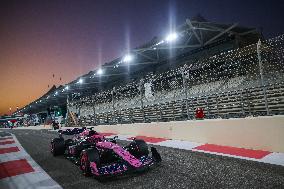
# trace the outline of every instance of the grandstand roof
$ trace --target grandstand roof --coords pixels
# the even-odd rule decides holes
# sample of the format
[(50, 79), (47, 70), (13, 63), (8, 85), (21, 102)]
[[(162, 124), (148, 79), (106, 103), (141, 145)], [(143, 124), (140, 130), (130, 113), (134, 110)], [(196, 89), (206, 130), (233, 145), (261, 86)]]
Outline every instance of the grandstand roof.
[[(127, 63), (122, 56), (115, 59), (102, 65), (100, 69), (103, 69), (104, 74), (98, 74), (98, 69), (83, 75), (72, 81), (64, 86), (57, 87), (53, 86), (50, 90), (38, 99), (21, 109), (20, 111), (26, 113), (35, 113), (45, 110), (49, 107), (56, 105), (64, 105), (68, 96), (72, 98), (77, 95), (88, 95), (96, 93), (99, 91), (112, 89), (115, 86), (123, 85), (123, 84), (139, 80), (144, 77), (149, 73), (163, 72), (174, 67), (178, 67), (186, 60), (198, 61), (201, 58), (208, 57), (221, 52), (226, 51), (254, 43), (261, 37), (260, 33), (254, 28), (241, 27), (237, 23), (229, 24), (223, 24), (210, 22), (205, 19), (200, 14), (190, 19), (186, 19), (185, 23), (176, 28), (175, 32), (177, 40), (173, 41), (168, 40), (163, 37), (154, 37), (148, 42), (129, 51), (129, 55), (133, 58), (133, 61)], [(66, 87), (68, 85), (68, 91)]]

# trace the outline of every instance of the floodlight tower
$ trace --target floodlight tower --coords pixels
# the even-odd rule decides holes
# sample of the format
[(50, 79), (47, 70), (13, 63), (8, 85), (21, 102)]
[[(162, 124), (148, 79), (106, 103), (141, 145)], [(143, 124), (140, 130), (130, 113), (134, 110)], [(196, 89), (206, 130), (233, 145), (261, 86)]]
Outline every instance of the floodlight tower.
[(128, 54), (124, 56), (122, 60), (124, 61), (122, 62), (129, 63), (133, 60), (133, 56), (130, 54)]
[(104, 72), (102, 68), (101, 68), (99, 69), (98, 69), (97, 73), (98, 75), (102, 75)]
[(178, 34), (174, 32), (175, 33), (170, 33), (166, 38), (165, 40), (168, 42), (172, 42), (176, 40), (177, 40), (178, 36)]

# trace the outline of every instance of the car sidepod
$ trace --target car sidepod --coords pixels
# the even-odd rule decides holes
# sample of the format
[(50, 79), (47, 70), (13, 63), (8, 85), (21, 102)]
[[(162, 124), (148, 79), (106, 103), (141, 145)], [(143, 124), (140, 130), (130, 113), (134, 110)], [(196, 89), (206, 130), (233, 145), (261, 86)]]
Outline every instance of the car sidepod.
[(95, 145), (99, 148), (101, 148), (112, 149), (114, 153), (118, 155), (121, 159), (123, 161), (115, 162), (110, 164), (104, 165), (99, 165), (98, 163), (94, 162), (90, 162), (91, 169), (93, 174), (97, 176), (110, 176), (117, 175), (134, 172), (139, 172), (144, 171), (155, 165), (157, 165), (162, 160), (160, 155), (157, 151), (156, 148), (152, 147), (151, 150), (152, 156), (146, 155), (139, 158), (135, 157), (126, 150), (118, 145), (110, 142), (100, 142)]

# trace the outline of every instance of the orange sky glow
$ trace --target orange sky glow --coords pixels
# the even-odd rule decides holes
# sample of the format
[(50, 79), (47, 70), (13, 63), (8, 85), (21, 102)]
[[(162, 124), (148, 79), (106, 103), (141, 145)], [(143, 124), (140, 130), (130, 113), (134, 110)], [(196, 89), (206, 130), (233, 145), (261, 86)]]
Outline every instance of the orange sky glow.
[[(68, 83), (76, 79), (80, 76), (98, 68), (102, 64), (124, 55), (131, 49), (139, 46), (151, 40), (155, 36), (166, 36), (173, 28), (185, 22), (186, 18), (191, 18), (200, 14), (210, 21), (221, 23), (239, 23), (244, 26), (263, 28), (264, 35), (277, 36), (284, 31), (282, 2), (277, 3), (265, 0), (259, 2), (239, 0), (234, 3), (230, 1), (198, 1), (180, 0), (176, 1), (168, 0), (145, 0), (141, 1), (125, 0), (121, 1), (109, 0), (86, 0), (82, 1), (76, 0), (5, 0), (0, 2), (0, 116), (4, 114), (10, 114), (9, 108), (11, 107), (11, 113), (15, 112), (17, 106), (21, 108), (42, 96), (54, 85), (60, 85)], [(267, 11), (270, 14), (262, 14)]]

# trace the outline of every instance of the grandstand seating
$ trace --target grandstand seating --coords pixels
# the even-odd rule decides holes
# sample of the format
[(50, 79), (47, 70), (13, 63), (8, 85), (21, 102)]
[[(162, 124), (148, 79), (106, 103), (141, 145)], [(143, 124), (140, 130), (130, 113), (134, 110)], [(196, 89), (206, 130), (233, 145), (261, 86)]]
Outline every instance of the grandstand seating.
[[(139, 87), (139, 81), (135, 81), (127, 86), (122, 86), (112, 93), (111, 91), (106, 91), (90, 96), (82, 97), (69, 103), (68, 106), (70, 111), (80, 114), (80, 123), (84, 125), (99, 124), (107, 124), (164, 121), (194, 119), (196, 108), (204, 108), (205, 118), (211, 119), (214, 118), (229, 118), (251, 116), (267, 115), (267, 111), (265, 103), (265, 94), (266, 94), (269, 113), (271, 115), (284, 114), (284, 67), (282, 50), (266, 50), (263, 54), (263, 75), (264, 79), (262, 84), (260, 79), (259, 62), (256, 51), (256, 44), (239, 49), (235, 49), (226, 53), (222, 53), (192, 63), (191, 69), (187, 66), (176, 68), (168, 71), (164, 73), (155, 75), (151, 73), (146, 80), (148, 88), (151, 94), (145, 94), (145, 89)], [(269, 40), (266, 42), (275, 48), (278, 37), (273, 41)]]
[[(168, 121), (173, 120), (178, 120), (193, 119), (196, 108), (200, 107), (204, 109), (205, 117), (208, 118), (228, 118), (249, 116), (264, 115), (266, 114), (263, 91), (261, 87), (242, 88), (237, 91), (237, 87), (241, 85), (245, 77), (240, 77), (236, 78), (233, 78), (227, 81), (220, 81), (207, 84), (201, 84), (201, 87), (195, 86), (188, 90), (189, 92), (188, 104), (189, 112), (187, 116), (186, 103), (182, 89), (171, 91), (165, 94), (160, 94), (158, 98), (151, 101), (146, 101), (142, 110), (141, 106), (140, 97), (136, 97), (133, 99), (124, 99), (116, 103), (114, 111), (113, 110), (112, 103), (102, 103), (97, 106), (83, 105), (80, 107), (81, 121), (80, 123), (84, 125), (101, 124), (129, 123), (138, 122)], [(274, 84), (268, 85), (266, 90), (269, 109), (271, 114), (284, 114), (284, 83)], [(252, 81), (255, 85), (258, 81), (258, 80)], [(248, 85), (252, 86), (254, 84), (251, 83)], [(196, 92), (192, 90), (196, 88)], [(158, 96), (154, 93), (154, 97)], [(210, 94), (207, 92), (213, 92)]]

